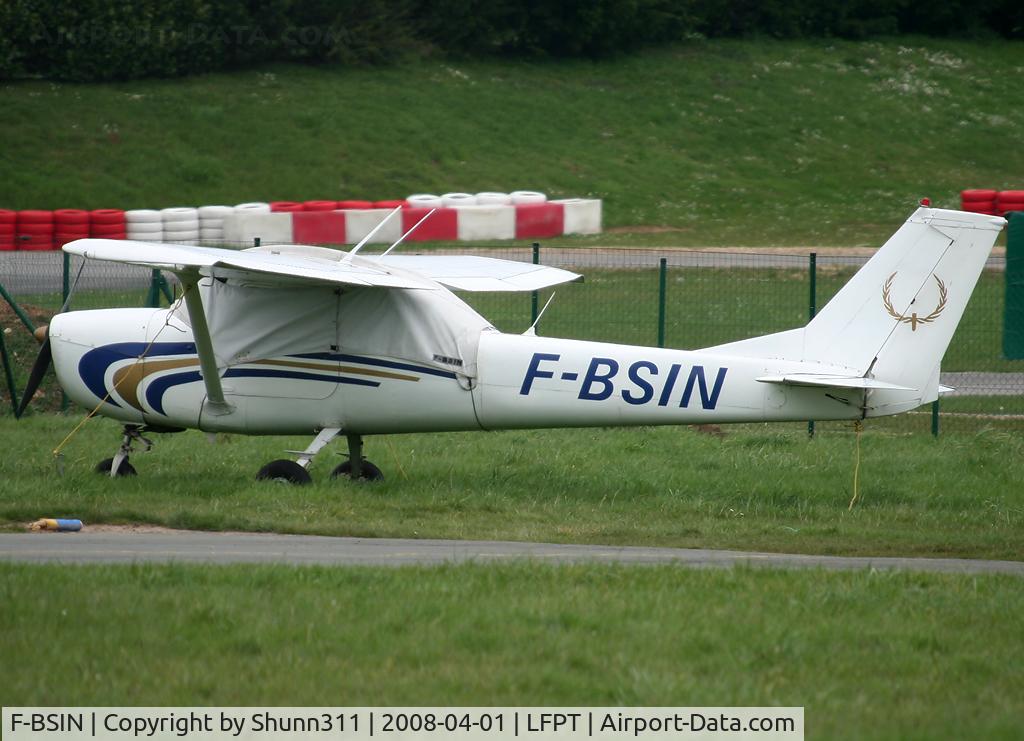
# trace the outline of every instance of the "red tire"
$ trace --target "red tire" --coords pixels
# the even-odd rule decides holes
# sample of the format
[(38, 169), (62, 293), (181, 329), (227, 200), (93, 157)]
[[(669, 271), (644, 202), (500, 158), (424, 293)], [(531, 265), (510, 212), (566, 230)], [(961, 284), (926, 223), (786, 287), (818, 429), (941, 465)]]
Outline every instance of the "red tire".
[(348, 209), (351, 210), (372, 209), (374, 207), (373, 202), (369, 201), (355, 200), (346, 200), (337, 202), (337, 208), (344, 210)]
[(90, 225), (119, 225), (123, 227), (126, 221), (124, 210), (116, 209), (98, 209), (90, 211)]
[(304, 210), (302, 203), (286, 201), (279, 201), (275, 202), (271, 202), (270, 207), (272, 212), (296, 212)]
[(54, 236), (54, 241), (58, 249), (62, 247), (66, 244), (81, 239), (88, 238), (89, 234), (79, 234), (57, 233)]
[(77, 209), (60, 209), (54, 211), (54, 223), (60, 225), (85, 225), (87, 230), (90, 221), (90, 215), (88, 211)]
[(100, 225), (90, 230), (90, 237), (106, 239), (126, 239), (127, 235), (125, 227), (119, 227), (115, 225)]
[(980, 213), (990, 215), (997, 215), (994, 204), (988, 203), (973, 203), (970, 202), (962, 204), (962, 210), (969, 212)]
[(383, 200), (381, 201), (377, 201), (373, 203), (373, 208), (378, 209), (385, 209), (392, 210), (399, 207), (405, 208), (409, 206), (405, 200)]
[(53, 224), (53, 212), (40, 210), (23, 210), (17, 212), (16, 220), (18, 224)]
[(1006, 190), (998, 193), (996, 199), (1000, 201), (1011, 201), (1017, 203), (1024, 202), (1024, 190)]
[(15, 225), (17, 218), (17, 212), (5, 209), (0, 209), (0, 228), (8, 224)]
[(16, 249), (23, 251), (47, 251), (55, 249), (55, 246), (52, 234), (48, 235), (36, 234), (26, 234), (20, 235), (16, 243)]
[(304, 201), (302, 205), (304, 211), (316, 212), (319, 211), (332, 211), (337, 209), (337, 201), (319, 200)]
[(48, 235), (52, 237), (55, 231), (53, 223), (29, 223), (18, 223), (16, 230), (16, 234), (21, 235)]
[(961, 191), (961, 198), (963, 202), (977, 201), (994, 200), (997, 195), (997, 191), (989, 189), (971, 189)]

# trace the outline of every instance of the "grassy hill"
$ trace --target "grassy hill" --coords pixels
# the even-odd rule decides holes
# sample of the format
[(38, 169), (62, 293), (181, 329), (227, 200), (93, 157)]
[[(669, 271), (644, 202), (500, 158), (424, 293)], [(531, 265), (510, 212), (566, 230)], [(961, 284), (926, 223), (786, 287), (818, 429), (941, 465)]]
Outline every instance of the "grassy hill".
[(379, 69), (280, 67), (192, 78), (95, 85), (20, 82), (0, 88), (0, 207), (153, 207), (266, 199), (402, 197), (413, 192), (531, 188), (562, 196), (583, 195), (606, 199), (606, 227), (627, 233), (602, 236), (597, 242), (679, 245), (876, 245), (926, 194), (938, 205), (957, 206), (959, 189), (969, 187), (1024, 188), (1024, 109), (1014, 104), (1024, 66), (1021, 43), (903, 39), (880, 42), (700, 41), (606, 62), (421, 64)]

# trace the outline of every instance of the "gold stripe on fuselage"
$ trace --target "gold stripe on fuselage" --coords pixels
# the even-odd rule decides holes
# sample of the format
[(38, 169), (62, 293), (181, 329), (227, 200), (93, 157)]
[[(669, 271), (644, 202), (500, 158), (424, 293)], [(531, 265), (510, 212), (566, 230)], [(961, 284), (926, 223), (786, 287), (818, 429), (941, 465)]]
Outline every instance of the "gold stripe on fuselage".
[[(163, 371), (189, 367), (199, 367), (198, 358), (170, 360), (146, 360), (118, 369), (113, 376), (114, 388), (124, 401), (136, 410), (145, 413), (138, 396), (139, 386), (146, 377)], [(321, 363), (279, 360), (267, 360), (249, 361), (243, 365), (265, 365), (308, 369), (336, 373), (349, 373), (388, 379), (418, 382), (418, 377), (397, 373), (347, 366), (337, 366)]]

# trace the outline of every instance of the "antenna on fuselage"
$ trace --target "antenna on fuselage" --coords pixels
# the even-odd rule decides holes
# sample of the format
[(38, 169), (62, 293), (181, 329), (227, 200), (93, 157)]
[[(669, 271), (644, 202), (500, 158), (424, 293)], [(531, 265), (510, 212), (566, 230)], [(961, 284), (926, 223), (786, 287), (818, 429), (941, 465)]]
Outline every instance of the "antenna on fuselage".
[(401, 243), (423, 223), (438, 209), (433, 208), (425, 215), (412, 227), (395, 242), (385, 251), (380, 256), (382, 257), (387, 255)]
[(530, 327), (522, 334), (525, 336), (536, 336), (536, 327), (545, 312), (555, 297), (556, 293), (553, 292)]
[(341, 262), (349, 262), (369, 240), (373, 238), (376, 234), (394, 215), (402, 210), (401, 205), (393, 210), (383, 219), (350, 251), (344, 255)]

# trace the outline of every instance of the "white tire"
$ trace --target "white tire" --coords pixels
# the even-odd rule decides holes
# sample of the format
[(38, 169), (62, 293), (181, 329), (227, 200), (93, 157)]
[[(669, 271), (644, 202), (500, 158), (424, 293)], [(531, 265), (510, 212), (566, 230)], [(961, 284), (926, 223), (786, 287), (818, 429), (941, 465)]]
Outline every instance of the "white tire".
[(163, 238), (164, 242), (175, 243), (187, 243), (199, 241), (199, 230), (197, 229), (192, 231), (170, 232), (165, 232)]
[(129, 210), (125, 212), (125, 220), (127, 225), (138, 224), (162, 224), (162, 219), (160, 211), (149, 209), (138, 209), (136, 210)]
[(195, 219), (190, 221), (170, 221), (164, 223), (164, 232), (179, 231), (199, 231), (200, 226), (199, 219)]
[(412, 207), (423, 208), (439, 208), (443, 206), (441, 197), (430, 194), (414, 194), (406, 198), (407, 203)]
[(223, 240), (224, 232), (222, 228), (206, 228), (204, 227), (199, 230), (199, 238), (204, 241), (213, 240)]
[(199, 223), (201, 229), (214, 229), (223, 230), (224, 218), (200, 218)]
[(128, 232), (127, 239), (132, 241), (155, 242), (160, 242), (164, 241), (162, 232), (147, 232), (134, 235)]
[(506, 193), (492, 192), (482, 192), (476, 194), (476, 201), (478, 205), (508, 205), (512, 204), (512, 199), (510, 195)]
[(532, 191), (515, 191), (510, 194), (513, 204), (530, 204), (543, 203), (547, 201), (547, 197), (544, 193)]
[(448, 193), (441, 196), (442, 204), (447, 207), (456, 207), (461, 206), (476, 205), (476, 196), (468, 193)]
[(190, 223), (198, 220), (198, 213), (197, 209), (189, 207), (173, 207), (161, 209), (161, 216), (164, 224)]
[(130, 222), (126, 224), (126, 231), (130, 239), (133, 234), (160, 234), (163, 230), (163, 225), (158, 221), (154, 223), (132, 223)]
[(268, 213), (271, 211), (269, 203), (261, 202), (250, 202), (236, 205), (233, 210), (236, 212), (253, 212)]
[(229, 206), (215, 205), (211, 206), (202, 206), (197, 209), (200, 220), (205, 221), (211, 219), (221, 220), (234, 212), (234, 208)]

